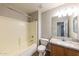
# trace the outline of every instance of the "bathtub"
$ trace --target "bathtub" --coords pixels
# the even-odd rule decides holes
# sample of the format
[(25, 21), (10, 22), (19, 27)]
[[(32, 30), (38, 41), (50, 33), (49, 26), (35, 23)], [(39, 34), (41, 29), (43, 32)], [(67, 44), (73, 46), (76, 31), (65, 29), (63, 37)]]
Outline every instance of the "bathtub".
[(22, 52), (19, 56), (32, 56), (33, 54), (37, 49), (37, 44), (35, 43), (33, 44), (29, 47), (28, 48), (26, 51)]

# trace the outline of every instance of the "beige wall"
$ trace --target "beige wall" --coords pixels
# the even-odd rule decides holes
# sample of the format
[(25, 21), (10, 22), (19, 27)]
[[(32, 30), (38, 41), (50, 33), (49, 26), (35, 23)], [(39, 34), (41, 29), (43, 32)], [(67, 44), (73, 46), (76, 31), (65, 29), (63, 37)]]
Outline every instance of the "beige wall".
[(41, 37), (44, 38), (49, 38), (51, 35), (51, 20), (52, 16), (49, 10), (48, 12), (46, 12), (42, 14), (41, 27)]

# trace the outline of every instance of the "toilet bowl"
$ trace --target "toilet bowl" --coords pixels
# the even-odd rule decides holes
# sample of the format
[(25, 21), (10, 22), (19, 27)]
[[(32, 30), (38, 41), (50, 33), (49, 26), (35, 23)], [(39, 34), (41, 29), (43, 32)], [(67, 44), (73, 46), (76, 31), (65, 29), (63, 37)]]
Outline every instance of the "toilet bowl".
[(41, 38), (40, 40), (41, 44), (41, 45), (38, 46), (39, 57), (40, 56), (44, 56), (46, 52), (45, 49), (46, 51), (47, 42), (48, 44), (48, 39)]

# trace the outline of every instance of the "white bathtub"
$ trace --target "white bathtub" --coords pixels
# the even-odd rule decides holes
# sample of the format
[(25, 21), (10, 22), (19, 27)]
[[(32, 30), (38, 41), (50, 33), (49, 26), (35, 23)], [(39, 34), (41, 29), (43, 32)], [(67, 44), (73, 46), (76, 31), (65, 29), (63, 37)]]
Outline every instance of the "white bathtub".
[(32, 56), (32, 55), (37, 49), (37, 44), (33, 43), (35, 44), (33, 44), (25, 51), (18, 56)]

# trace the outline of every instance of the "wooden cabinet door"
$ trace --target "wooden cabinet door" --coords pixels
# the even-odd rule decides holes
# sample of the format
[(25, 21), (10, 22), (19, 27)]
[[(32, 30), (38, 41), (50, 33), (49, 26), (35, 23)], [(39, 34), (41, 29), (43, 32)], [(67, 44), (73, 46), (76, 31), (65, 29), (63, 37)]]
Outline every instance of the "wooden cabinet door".
[(65, 48), (65, 50), (64, 51), (66, 56), (79, 56), (79, 51), (78, 51), (71, 49)]
[(51, 51), (50, 55), (53, 56), (79, 56), (79, 51), (73, 49), (67, 48), (60, 46), (52, 44), (51, 47)]
[(51, 55), (54, 56), (63, 56), (64, 54), (64, 48), (60, 46), (56, 45), (52, 45), (51, 48)]

